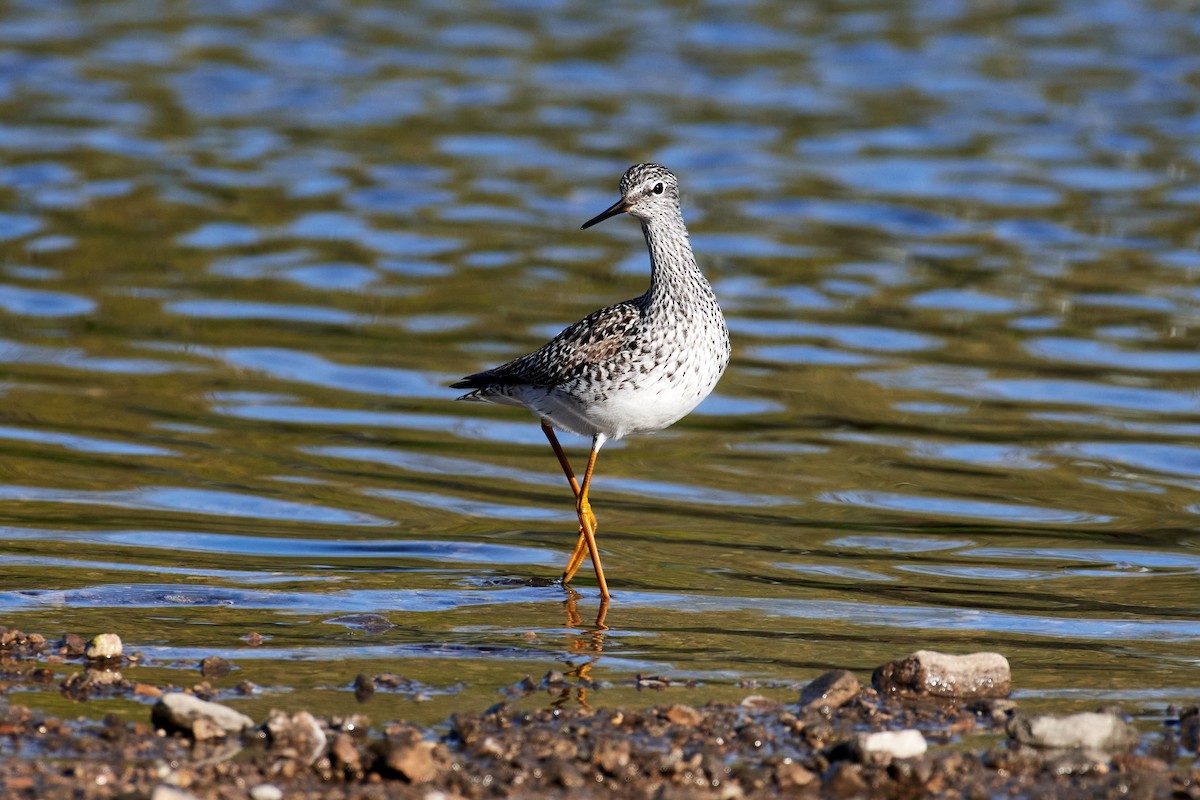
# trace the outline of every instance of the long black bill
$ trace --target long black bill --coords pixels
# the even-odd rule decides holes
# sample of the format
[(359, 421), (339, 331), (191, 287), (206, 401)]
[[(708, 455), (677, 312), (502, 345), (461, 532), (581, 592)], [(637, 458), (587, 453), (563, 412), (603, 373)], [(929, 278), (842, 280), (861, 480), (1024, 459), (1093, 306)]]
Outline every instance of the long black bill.
[(627, 211), (628, 207), (626, 201), (623, 197), (603, 212), (584, 223), (580, 229), (586, 229), (599, 223), (607, 219)]

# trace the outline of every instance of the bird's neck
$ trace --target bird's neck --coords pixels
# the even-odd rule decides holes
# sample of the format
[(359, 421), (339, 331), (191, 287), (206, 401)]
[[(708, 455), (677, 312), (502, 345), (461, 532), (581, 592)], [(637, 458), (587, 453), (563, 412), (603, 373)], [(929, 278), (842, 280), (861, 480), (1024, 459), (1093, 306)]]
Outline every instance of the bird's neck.
[(642, 227), (647, 242), (651, 263), (651, 284), (646, 296), (651, 305), (675, 304), (698, 293), (712, 295), (711, 288), (697, 266), (681, 214), (676, 213), (642, 220)]

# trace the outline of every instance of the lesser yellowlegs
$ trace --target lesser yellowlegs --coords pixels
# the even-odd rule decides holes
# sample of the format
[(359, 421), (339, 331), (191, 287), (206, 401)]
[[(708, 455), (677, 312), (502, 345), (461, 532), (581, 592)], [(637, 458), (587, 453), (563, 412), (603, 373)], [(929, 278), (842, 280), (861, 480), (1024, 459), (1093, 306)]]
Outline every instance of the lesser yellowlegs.
[[(572, 580), (587, 553), (591, 556), (602, 598), (610, 597), (595, 539), (596, 523), (589, 501), (589, 489), (599, 449), (610, 439), (662, 430), (688, 414), (712, 391), (728, 364), (730, 353), (728, 330), (711, 287), (696, 265), (681, 210), (676, 176), (660, 165), (651, 163), (632, 166), (620, 180), (621, 199), (582, 226), (583, 230), (626, 211), (640, 220), (651, 258), (650, 288), (639, 297), (596, 311), (567, 329), (536, 351), (453, 384), (453, 388), (473, 390), (457, 399), (525, 407), (540, 417), (544, 431), (575, 494), (580, 536), (562, 577), (564, 585)], [(593, 438), (583, 482), (579, 485), (555, 434), (555, 428)]]

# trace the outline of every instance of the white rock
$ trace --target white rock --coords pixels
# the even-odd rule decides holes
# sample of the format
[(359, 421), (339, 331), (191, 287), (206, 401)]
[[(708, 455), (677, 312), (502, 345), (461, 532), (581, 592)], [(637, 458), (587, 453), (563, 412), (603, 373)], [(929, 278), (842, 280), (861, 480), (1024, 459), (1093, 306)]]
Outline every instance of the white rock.
[(209, 728), (215, 727), (229, 734), (237, 734), (254, 726), (254, 722), (250, 717), (220, 704), (202, 700), (191, 695), (180, 692), (172, 692), (162, 696), (152, 710), (152, 721), (160, 727), (185, 731), (194, 734), (197, 721), (203, 720), (202, 727)]
[(859, 740), (864, 753), (887, 753), (896, 758), (909, 758), (923, 755), (927, 750), (927, 743), (920, 731), (913, 729), (908, 729), (897, 731), (882, 731), (863, 735)]
[(123, 647), (120, 637), (116, 634), (108, 633), (95, 636), (86, 648), (85, 654), (88, 659), (97, 659), (118, 658), (122, 655)]
[(269, 784), (261, 784), (252, 788), (249, 793), (252, 800), (281, 800), (284, 796), (283, 792), (279, 787)]
[(165, 785), (159, 785), (153, 791), (149, 800), (199, 800), (195, 796), (176, 787)]
[(1010, 730), (1013, 736), (1024, 743), (1047, 748), (1080, 748), (1084, 750), (1110, 752), (1127, 749), (1138, 742), (1137, 729), (1114, 714), (1091, 712), (1083, 712), (1064, 716), (1045, 715), (1018, 722)]

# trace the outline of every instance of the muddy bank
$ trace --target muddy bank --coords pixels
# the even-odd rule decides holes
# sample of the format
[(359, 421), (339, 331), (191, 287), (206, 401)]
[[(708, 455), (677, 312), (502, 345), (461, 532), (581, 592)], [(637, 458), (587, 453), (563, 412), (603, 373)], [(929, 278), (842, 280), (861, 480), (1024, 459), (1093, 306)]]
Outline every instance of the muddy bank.
[[(963, 660), (923, 651), (879, 667), (866, 685), (846, 670), (831, 672), (814, 681), (790, 704), (751, 695), (738, 704), (519, 711), (502, 702), (491, 709), (458, 713), (432, 730), (398, 721), (372, 721), (353, 708), (343, 717), (319, 718), (305, 711), (276, 712), (257, 721), (206, 699), (203, 682), (187, 691), (129, 681), (118, 670), (129, 657), (111, 651), (88, 658), (86, 644), (75, 636), (54, 641), (14, 631), (0, 632), (0, 787), (4, 798), (222, 798), (549, 797), (725, 798), (785, 796), (842, 797), (1200, 797), (1200, 771), (1194, 765), (1200, 719), (1195, 708), (1174, 709), (1150, 729), (1133, 727), (1115, 708), (1060, 717), (1028, 716), (1009, 698), (1007, 663), (994, 653)], [(18, 705), (13, 691), (37, 685), (86, 702), (98, 697), (140, 697), (148, 703), (144, 721), (129, 722), (111, 715), (99, 722), (48, 718)], [(516, 680), (512, 692), (558, 694), (565, 678), (552, 672), (540, 680)], [(219, 658), (201, 668), (211, 676), (226, 670)], [(386, 676), (360, 676), (362, 686)]]

